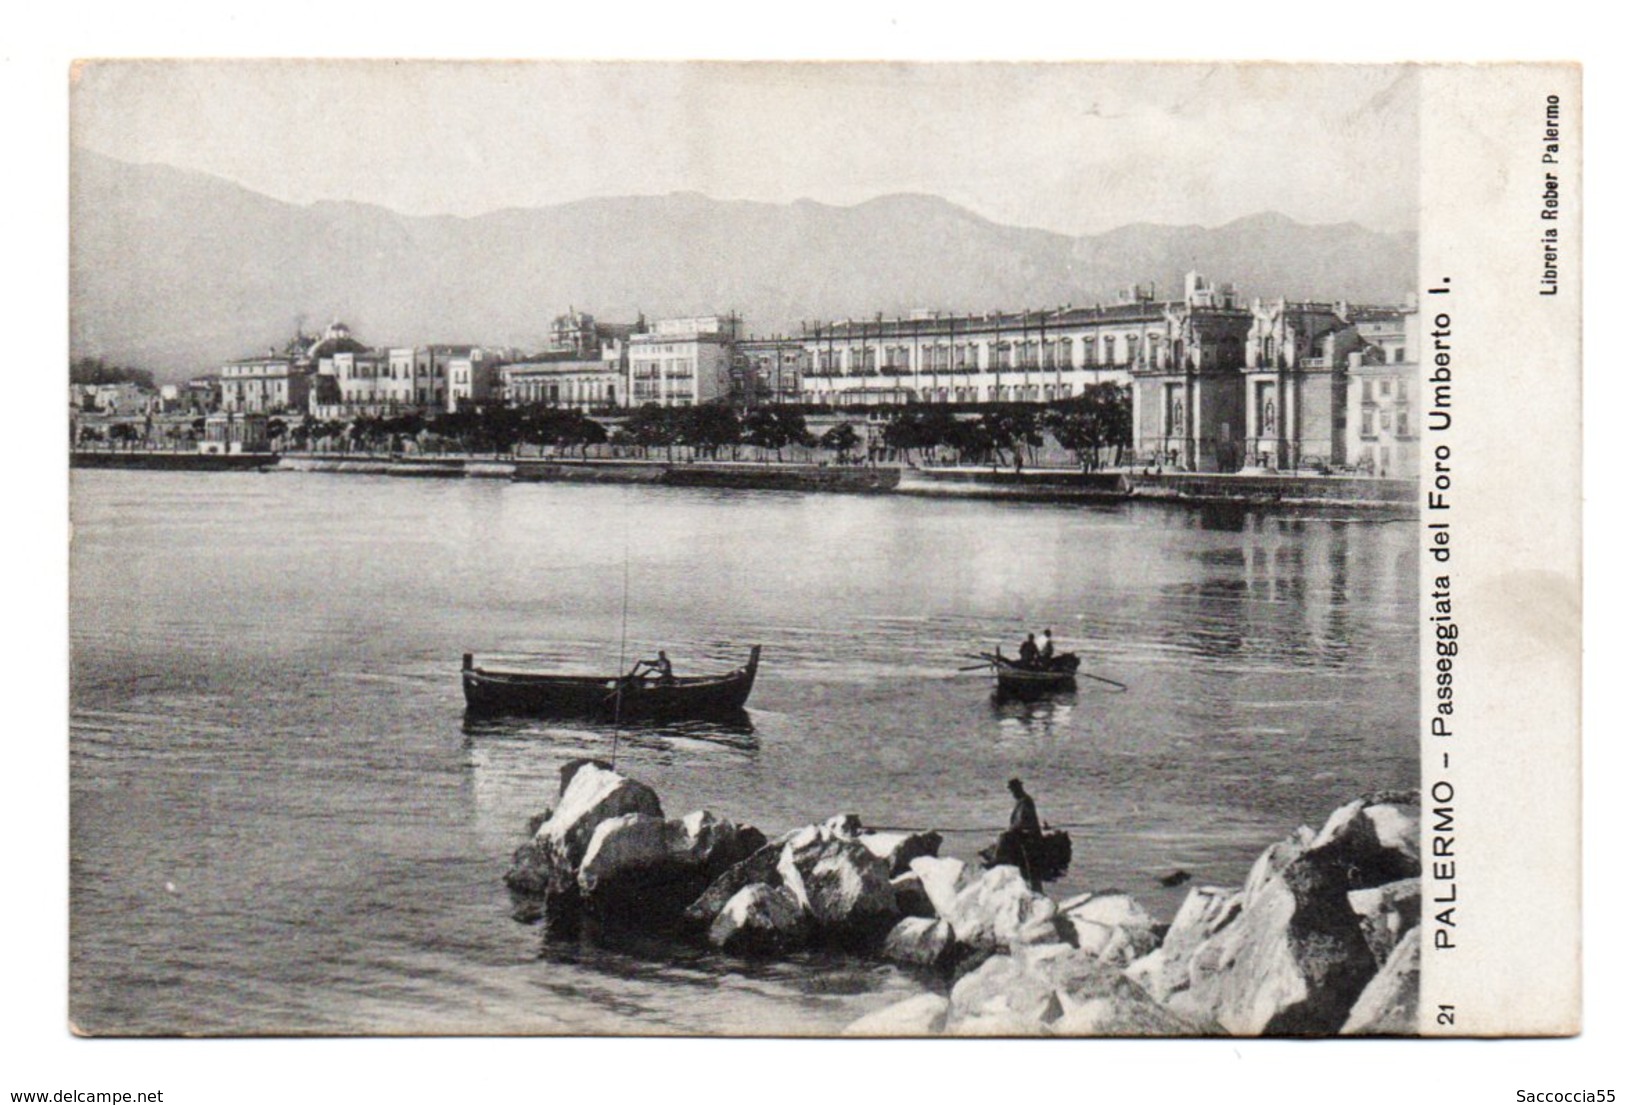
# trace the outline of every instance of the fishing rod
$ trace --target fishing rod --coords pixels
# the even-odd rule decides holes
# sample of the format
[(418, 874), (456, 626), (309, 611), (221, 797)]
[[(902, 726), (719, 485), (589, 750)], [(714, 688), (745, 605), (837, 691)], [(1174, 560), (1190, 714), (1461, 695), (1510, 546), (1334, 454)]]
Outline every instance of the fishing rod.
[(623, 604), (621, 624), (620, 647), (616, 681), (614, 697), (615, 701), (614, 724), (612, 739), (611, 770), (616, 768), (621, 722), (623, 688), (627, 679), (625, 662), (629, 603), (630, 568), (630, 549), (629, 536), (625, 528), (625, 519), (623, 514)]

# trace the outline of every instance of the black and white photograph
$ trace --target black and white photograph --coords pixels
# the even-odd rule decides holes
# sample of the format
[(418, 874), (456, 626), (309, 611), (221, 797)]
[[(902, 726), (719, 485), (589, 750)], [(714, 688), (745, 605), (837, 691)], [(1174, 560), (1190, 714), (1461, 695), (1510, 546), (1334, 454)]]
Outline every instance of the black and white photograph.
[[(72, 1017), (89, 1035), (418, 1032), (1132, 1035), (1412, 1033), (1419, 919), (1416, 476), (1425, 405), (1418, 382), (1416, 71), (1410, 67), (690, 65), (107, 61), (78, 68), (72, 96)], [(1284, 127), (1256, 127), (1287, 98), (1304, 106)]]
[[(1578, 1033), (1578, 613), (1539, 625), (1517, 603), (1578, 603), (1578, 497), (1493, 481), (1476, 420), (1492, 297), (1436, 226), (1440, 102), (1492, 114), (1491, 74), (1399, 63), (82, 58), (67, 71), (66, 1028), (82, 1046), (144, 1038), (556, 1037), (1303, 1040)], [(1545, 409), (1578, 419), (1579, 68), (1554, 66), (1503, 83), (1530, 133), (1519, 305), (1559, 335)], [(1552, 719), (1549, 755), (1502, 750), (1489, 686)], [(1519, 840), (1551, 857), (1525, 918), (1483, 858), (1511, 862)], [(1506, 961), (1528, 1003), (1474, 979), (1538, 917), (1551, 943)], [(1492, 765), (1551, 817), (1519, 832), (1479, 784)], [(1493, 541), (1496, 491), (1544, 510), (1528, 539)], [(1578, 478), (1578, 453), (1559, 448), (1536, 479)]]

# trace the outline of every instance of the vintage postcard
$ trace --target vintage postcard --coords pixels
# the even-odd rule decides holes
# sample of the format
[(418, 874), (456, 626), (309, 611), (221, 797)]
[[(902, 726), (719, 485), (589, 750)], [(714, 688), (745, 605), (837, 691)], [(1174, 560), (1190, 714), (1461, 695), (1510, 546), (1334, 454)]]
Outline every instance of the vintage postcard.
[(69, 1018), (84, 1037), (320, 1035), (1227, 1037), (1562, 1036), (1580, 1032), (1579, 836), (1581, 92), (1577, 65), (498, 62), (84, 60), (71, 71)]

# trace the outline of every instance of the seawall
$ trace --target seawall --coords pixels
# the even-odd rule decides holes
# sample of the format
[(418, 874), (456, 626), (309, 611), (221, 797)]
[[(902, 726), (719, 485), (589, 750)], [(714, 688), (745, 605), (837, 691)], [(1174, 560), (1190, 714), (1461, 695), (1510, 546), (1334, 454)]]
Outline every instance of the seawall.
[(193, 452), (172, 452), (149, 450), (115, 451), (87, 450), (71, 450), (70, 455), (70, 468), (114, 468), (144, 470), (190, 471), (264, 471), (279, 466), (279, 455), (270, 453), (250, 454), (205, 454)]
[(625, 483), (732, 490), (775, 490), (1069, 502), (1117, 502), (1131, 499), (1195, 505), (1220, 504), (1262, 508), (1339, 507), (1406, 519), (1417, 516), (1415, 481), (1338, 476), (1267, 474), (1088, 472), (1064, 468), (1025, 469), (981, 467), (902, 468), (782, 463), (550, 458), (412, 457), (298, 453), (225, 455), (147, 450), (72, 450), (70, 466), (185, 471), (290, 471), (380, 475), (403, 478), (486, 478), (533, 482)]
[(1233, 503), (1258, 506), (1334, 505), (1378, 509), (1414, 517), (1417, 510), (1417, 483), (1407, 480), (1309, 475), (1188, 473), (1128, 474), (1127, 480), (1136, 498), (1198, 503)]
[(1026, 500), (1060, 502), (1073, 501), (1100, 502), (1120, 501), (1130, 497), (1131, 491), (1123, 476), (1117, 473), (1085, 472), (1074, 469), (954, 468), (910, 469), (903, 471), (897, 490), (912, 495)]

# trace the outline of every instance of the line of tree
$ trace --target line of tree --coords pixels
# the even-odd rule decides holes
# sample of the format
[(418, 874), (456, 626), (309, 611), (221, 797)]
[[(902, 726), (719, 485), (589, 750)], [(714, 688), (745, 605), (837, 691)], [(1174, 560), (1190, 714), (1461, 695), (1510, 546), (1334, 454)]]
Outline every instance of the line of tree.
[(1090, 470), (1101, 468), (1106, 451), (1112, 451), (1112, 464), (1120, 464), (1124, 450), (1133, 445), (1133, 415), (1130, 391), (1114, 382), (1087, 385), (1080, 396), (1052, 404), (1046, 415), (1045, 426), (1062, 447), (1072, 451), (1080, 466)]
[(134, 383), (150, 390), (157, 388), (151, 371), (130, 367), (110, 364), (100, 357), (81, 357), (70, 362), (70, 385), (103, 385), (123, 383)]
[(1079, 465), (1092, 470), (1101, 467), (1110, 451), (1113, 464), (1121, 462), (1123, 450), (1133, 445), (1132, 406), (1129, 391), (1116, 383), (1088, 384), (1079, 397), (1052, 402), (1046, 408), (1009, 404), (989, 408), (972, 418), (958, 419), (950, 406), (916, 405), (905, 408), (883, 429), (883, 442), (912, 464), (916, 453), (933, 463), (940, 458), (939, 450), (951, 450), (957, 460), (969, 463), (1007, 463), (1030, 459), (1032, 449), (1042, 445), (1046, 431), (1064, 448), (1072, 452)]
[(650, 403), (636, 409), (612, 437), (610, 443), (648, 455), (649, 451), (663, 449), (668, 460), (675, 459), (676, 448), (684, 447), (696, 458), (717, 459), (724, 449), (736, 461), (743, 446), (771, 452), (782, 461), (784, 448), (811, 447), (819, 443), (808, 430), (804, 414), (794, 408), (767, 406), (754, 408), (741, 416), (730, 406), (716, 402), (690, 407), (665, 408)]
[[(791, 406), (761, 406), (742, 413), (725, 403), (670, 408), (649, 404), (633, 410), (614, 431), (579, 411), (539, 405), (523, 407), (488, 406), (432, 415), (409, 413), (393, 417), (362, 416), (346, 421), (276, 415), (266, 424), (269, 440), (292, 448), (400, 452), (410, 443), (413, 451), (511, 454), (522, 446), (571, 451), (607, 444), (642, 458), (663, 452), (666, 460), (675, 460), (679, 449), (696, 458), (737, 460), (746, 446), (783, 461), (785, 449), (823, 447), (847, 463), (865, 440), (850, 422), (840, 422), (818, 438), (809, 432), (804, 412)], [(919, 403), (902, 408), (880, 432), (879, 442), (907, 463), (943, 461), (943, 450), (962, 463), (1021, 464), (1049, 435), (1089, 471), (1120, 462), (1134, 435), (1129, 391), (1114, 383), (1089, 384), (1079, 396), (1042, 406), (1010, 404), (993, 405), (968, 418), (957, 417), (952, 406)], [(112, 427), (107, 437), (122, 444), (142, 435), (134, 428)], [(202, 436), (203, 419), (194, 419), (190, 434), (171, 428), (170, 438)], [(93, 427), (83, 428), (82, 441), (103, 439)]]
[(578, 411), (537, 405), (517, 408), (491, 406), (430, 415), (408, 413), (397, 416), (359, 416), (348, 421), (317, 419), (308, 415), (296, 422), (274, 417), (267, 423), (267, 435), (273, 442), (286, 438), (293, 449), (326, 449), (400, 452), (411, 441), (417, 450), (509, 454), (521, 446), (550, 447), (568, 451), (606, 442), (610, 436), (605, 426)]

